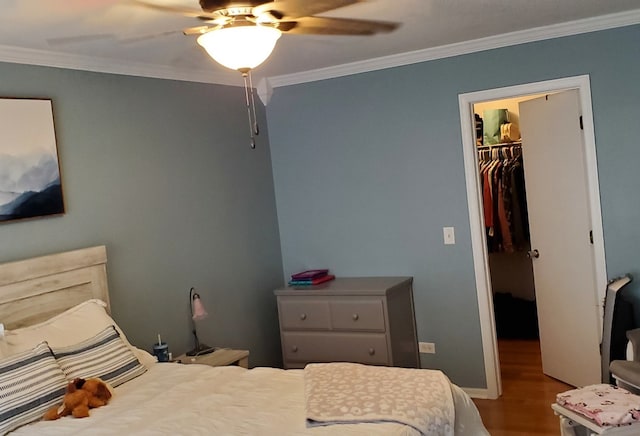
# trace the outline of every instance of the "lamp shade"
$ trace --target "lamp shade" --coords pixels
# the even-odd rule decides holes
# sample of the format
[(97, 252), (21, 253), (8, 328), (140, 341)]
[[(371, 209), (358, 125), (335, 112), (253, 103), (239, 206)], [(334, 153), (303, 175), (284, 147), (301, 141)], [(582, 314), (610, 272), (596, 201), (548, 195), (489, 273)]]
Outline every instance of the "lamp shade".
[(192, 302), (192, 314), (193, 312), (192, 318), (196, 321), (204, 319), (208, 315), (200, 298), (199, 294), (195, 293), (193, 297)]
[(205, 33), (198, 37), (197, 41), (215, 61), (230, 69), (239, 70), (247, 70), (252, 69), (264, 62), (272, 52), (281, 33), (278, 29), (272, 27), (259, 25), (244, 25), (246, 26), (227, 27)]

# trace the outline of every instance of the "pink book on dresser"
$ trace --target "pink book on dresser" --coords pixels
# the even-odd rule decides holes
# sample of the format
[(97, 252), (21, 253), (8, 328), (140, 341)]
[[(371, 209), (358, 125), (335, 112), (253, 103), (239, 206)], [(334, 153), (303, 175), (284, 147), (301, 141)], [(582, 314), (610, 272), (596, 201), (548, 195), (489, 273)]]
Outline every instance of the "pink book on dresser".
[(329, 270), (327, 269), (315, 269), (313, 270), (309, 270), (301, 272), (291, 275), (291, 280), (311, 280), (327, 275)]
[(311, 286), (316, 285), (335, 279), (335, 275), (328, 274), (327, 275), (313, 279), (304, 279), (292, 280), (287, 283), (291, 286)]

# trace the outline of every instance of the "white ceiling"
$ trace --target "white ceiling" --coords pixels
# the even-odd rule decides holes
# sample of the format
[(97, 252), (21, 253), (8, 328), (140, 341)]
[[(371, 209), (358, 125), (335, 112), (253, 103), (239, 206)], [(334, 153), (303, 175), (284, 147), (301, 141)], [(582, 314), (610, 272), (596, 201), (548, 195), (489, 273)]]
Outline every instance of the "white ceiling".
[[(371, 0), (325, 13), (329, 16), (401, 22), (400, 28), (391, 33), (365, 37), (353, 36), (282, 35), (270, 58), (254, 71), (254, 83), (264, 76), (275, 82), (323, 70), (326, 75), (338, 75), (349, 66), (376, 69), (376, 64), (390, 66), (428, 58), (438, 51), (454, 48), (462, 52), (598, 29), (640, 23), (640, 0)], [(120, 0), (0, 0), (0, 61), (36, 64), (138, 75), (241, 85), (239, 74), (215, 64), (195, 42), (195, 37), (182, 36), (180, 29), (200, 24), (196, 19), (148, 9)], [(199, 9), (197, 0), (154, 0), (159, 3)], [(289, 79), (293, 83), (305, 79)]]

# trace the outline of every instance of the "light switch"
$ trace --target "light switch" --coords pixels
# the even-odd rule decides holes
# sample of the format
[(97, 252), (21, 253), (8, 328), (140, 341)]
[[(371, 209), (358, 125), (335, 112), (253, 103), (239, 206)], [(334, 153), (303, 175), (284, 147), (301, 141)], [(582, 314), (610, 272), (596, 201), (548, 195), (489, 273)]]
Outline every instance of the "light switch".
[(444, 227), (443, 230), (444, 244), (447, 245), (454, 245), (455, 243), (455, 236), (454, 227)]

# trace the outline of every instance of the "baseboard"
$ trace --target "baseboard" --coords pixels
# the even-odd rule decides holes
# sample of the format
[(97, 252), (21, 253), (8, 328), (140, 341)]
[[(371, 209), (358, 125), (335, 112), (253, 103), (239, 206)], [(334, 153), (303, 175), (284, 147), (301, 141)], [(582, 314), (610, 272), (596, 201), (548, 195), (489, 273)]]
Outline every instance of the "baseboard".
[(490, 396), (489, 390), (487, 389), (471, 388), (461, 387), (462, 390), (466, 393), (472, 398), (481, 399), (497, 399)]

